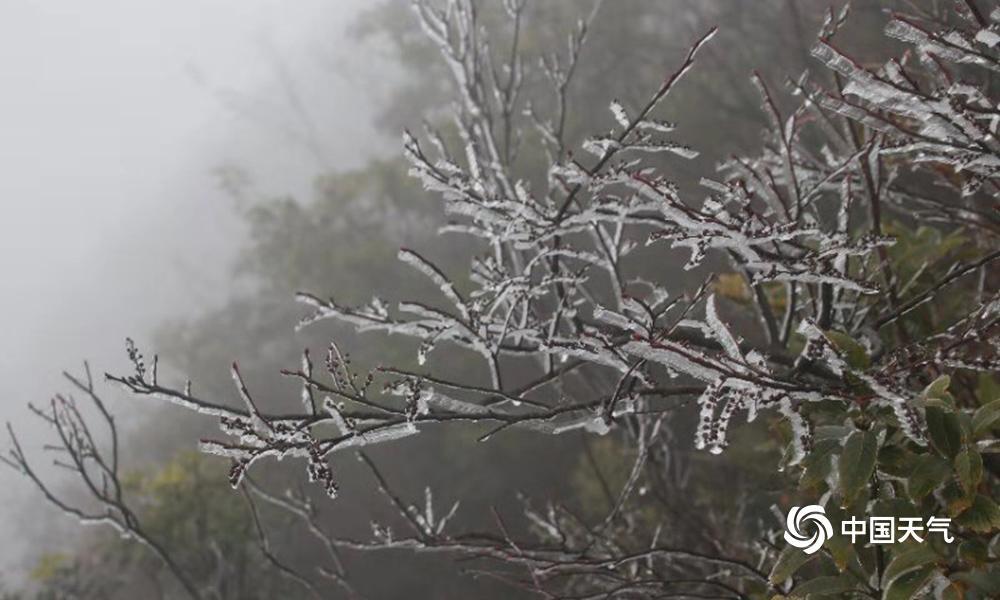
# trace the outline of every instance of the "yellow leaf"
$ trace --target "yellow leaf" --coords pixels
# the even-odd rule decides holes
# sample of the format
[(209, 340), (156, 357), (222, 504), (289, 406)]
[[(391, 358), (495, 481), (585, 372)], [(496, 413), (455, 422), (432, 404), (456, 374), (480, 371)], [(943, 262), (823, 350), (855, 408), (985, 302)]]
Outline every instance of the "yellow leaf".
[(751, 293), (743, 276), (735, 273), (725, 273), (717, 276), (714, 285), (714, 290), (716, 294), (736, 302), (745, 303), (751, 301)]

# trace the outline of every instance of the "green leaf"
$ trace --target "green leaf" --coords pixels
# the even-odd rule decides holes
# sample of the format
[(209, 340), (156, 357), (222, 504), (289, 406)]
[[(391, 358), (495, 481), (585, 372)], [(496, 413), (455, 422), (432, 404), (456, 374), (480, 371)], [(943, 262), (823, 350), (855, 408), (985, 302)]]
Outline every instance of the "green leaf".
[(953, 411), (955, 407), (955, 401), (952, 395), (947, 391), (951, 381), (950, 376), (946, 375), (941, 375), (924, 389), (921, 395), (922, 400), (925, 407), (943, 408), (946, 412)]
[(874, 471), (877, 456), (878, 442), (875, 434), (870, 431), (855, 431), (846, 439), (839, 463), (839, 470), (842, 499), (842, 504), (846, 506), (866, 487)]
[(977, 494), (971, 505), (955, 519), (956, 524), (967, 528), (979, 533), (989, 533), (1000, 528), (1000, 507), (991, 499), (981, 494)]
[(896, 477), (905, 478), (911, 474), (917, 463), (917, 456), (905, 450), (898, 445), (892, 444), (886, 444), (879, 450), (878, 459), (878, 468), (880, 472), (884, 472)]
[(843, 353), (847, 363), (852, 367), (859, 370), (867, 369), (870, 365), (870, 358), (865, 348), (852, 337), (845, 333), (833, 330), (824, 332), (827, 338)]
[(916, 544), (896, 553), (886, 568), (882, 578), (882, 587), (887, 588), (901, 576), (914, 570), (922, 568), (936, 561), (938, 556), (929, 544)]
[(848, 537), (837, 535), (833, 535), (826, 543), (825, 547), (830, 553), (838, 570), (844, 571), (855, 555), (855, 550)]
[(959, 544), (958, 554), (962, 561), (973, 566), (978, 566), (986, 563), (989, 559), (989, 551), (985, 542), (979, 539), (971, 538)]
[(932, 446), (942, 455), (949, 459), (953, 459), (961, 449), (962, 441), (961, 428), (957, 416), (952, 412), (936, 407), (928, 407), (925, 412), (928, 430)]
[(943, 501), (948, 515), (954, 517), (962, 513), (972, 505), (975, 498), (974, 494), (966, 493), (962, 487), (956, 480), (952, 479), (945, 484), (941, 491), (941, 498)]
[(970, 493), (974, 492), (982, 478), (983, 470), (983, 463), (982, 458), (979, 453), (974, 450), (966, 449), (959, 453), (955, 460), (955, 468), (959, 481), (966, 493)]
[[(830, 553), (838, 570), (842, 572), (846, 570), (848, 565), (855, 556), (855, 549), (848, 537), (836, 533), (832, 537), (828, 539), (825, 545), (826, 550)], [(830, 503), (827, 507), (827, 516), (831, 522), (834, 532), (840, 532), (842, 529), (842, 524), (845, 517), (845, 511), (839, 507), (834, 503)]]
[(949, 375), (941, 375), (925, 388), (923, 392), (924, 397), (942, 399), (947, 394), (951, 379)]
[(781, 584), (790, 577), (800, 568), (812, 559), (816, 554), (810, 555), (806, 554), (802, 551), (792, 546), (786, 546), (781, 552), (769, 575), (769, 579), (773, 584), (777, 585)]
[(831, 439), (816, 440), (813, 450), (802, 460), (803, 472), (800, 481), (800, 486), (805, 489), (822, 483), (830, 472), (832, 467), (832, 455), (841, 448), (839, 441)]
[(926, 567), (916, 570), (910, 571), (896, 578), (885, 590), (882, 597), (883, 600), (911, 600), (931, 579), (934, 573), (934, 567)]
[(916, 458), (916, 464), (907, 482), (907, 490), (911, 498), (917, 502), (944, 482), (951, 473), (951, 468), (948, 462), (935, 455), (925, 454)]
[(971, 424), (973, 436), (977, 437), (981, 434), (989, 431), (1000, 417), (1000, 400), (994, 400), (978, 408), (973, 415)]
[(807, 581), (794, 588), (792, 592), (792, 597), (805, 598), (816, 598), (833, 595), (841, 596), (856, 589), (857, 585), (857, 581), (854, 576), (847, 574), (834, 576), (820, 576)]
[(1000, 400), (1000, 385), (994, 377), (986, 373), (979, 373), (977, 384), (976, 395), (980, 405), (984, 405), (996, 400)]

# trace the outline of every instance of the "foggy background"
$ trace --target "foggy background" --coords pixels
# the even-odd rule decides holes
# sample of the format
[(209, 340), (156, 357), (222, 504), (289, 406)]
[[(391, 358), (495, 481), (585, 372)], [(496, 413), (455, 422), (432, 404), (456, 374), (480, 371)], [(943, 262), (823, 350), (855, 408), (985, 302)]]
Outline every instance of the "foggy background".
[[(58, 374), (89, 359), (96, 375), (122, 368), (125, 336), (143, 340), (165, 319), (203, 310), (229, 295), (233, 257), (245, 231), (213, 169), (233, 163), (244, 168), (262, 191), (305, 194), (315, 173), (333, 165), (356, 166), (385, 143), (371, 131), (372, 107), (381, 86), (372, 61), (359, 64), (344, 30), (364, 3), (357, 0), (319, 1), (229, 0), (50, 2), (0, 1), (0, 238), (0, 421), (14, 421), (25, 438), (39, 428), (24, 406), (29, 401), (42, 402), (65, 387)], [(27, 503), (40, 504), (28, 482), (6, 468), (0, 470), (0, 557), (5, 579), (18, 577), (21, 554), (41, 520), (70, 521), (46, 505), (27, 511)], [(292, 77), (319, 140), (350, 139), (350, 144), (326, 144), (319, 155), (303, 141), (307, 126), (290, 106), (286, 77)]]
[[(297, 335), (292, 327), (302, 312), (291, 293), (300, 288), (350, 303), (366, 300), (376, 291), (403, 295), (420, 288), (396, 270), (395, 249), (412, 243), (443, 263), (464, 260), (466, 248), (434, 232), (441, 203), (407, 177), (399, 159), (401, 129), (448, 115), (446, 71), (421, 42), (404, 0), (227, 0), (51, 2), (0, 1), (0, 311), (0, 421), (13, 421), (37, 467), (49, 462), (38, 449), (52, 435), (24, 407), (69, 388), (59, 375), (89, 358), (95, 377), (127, 371), (123, 339), (131, 336), (144, 351), (162, 350), (207, 398), (234, 393), (227, 366), (236, 359), (254, 391), (272, 402), (288, 399), (275, 370), (296, 362), (304, 345), (320, 350), (337, 330), (319, 327)], [(574, 111), (567, 125), (572, 143), (613, 124), (606, 108), (611, 97), (639, 106), (708, 26), (721, 25), (720, 34), (667, 103), (663, 115), (680, 123), (676, 138), (703, 151), (698, 160), (668, 162), (682, 189), (703, 193), (697, 182), (732, 152), (759, 147), (762, 116), (748, 73), (757, 66), (775, 89), (809, 63), (808, 47), (828, 2), (790, 0), (607, 0), (586, 47), (574, 85)], [(389, 478), (412, 494), (447, 483), (473, 524), (522, 489), (540, 498), (577, 495), (583, 504), (597, 496), (594, 480), (580, 477), (580, 440), (567, 435), (553, 441), (513, 433), (489, 444), (469, 444), (458, 431), (450, 437), (423, 436), (412, 445), (376, 450)], [(0, 467), (0, 584), (21, 585), (42, 553), (65, 547), (72, 558), (100, 545), (109, 535), (72, 546), (84, 536), (75, 522), (45, 503), (28, 481)], [(110, 394), (129, 458), (166, 464), (217, 423), (176, 409), (164, 420), (160, 401)], [(453, 583), (459, 571), (443, 560), (433, 570), (407, 557), (366, 555), (359, 579), (376, 590), (371, 597), (449, 597), (510, 598), (508, 589), (482, 594)], [(540, 0), (532, 3), (531, 51), (564, 48), (566, 34), (591, 2)], [(327, 517), (367, 531), (378, 497), (357, 466), (336, 464), (345, 487)], [(734, 456), (711, 473), (729, 487), (758, 491), (752, 466)], [(352, 338), (362, 362), (406, 345)], [(881, 8), (866, 5), (852, 14), (872, 25), (858, 30), (881, 39)], [(313, 559), (294, 532), (286, 532), (282, 548), (306, 565)], [(190, 564), (205, 563), (204, 549), (180, 537)], [(239, 502), (221, 474), (204, 487)], [(275, 483), (302, 479), (298, 463)], [(379, 35), (358, 38), (366, 24)], [(369, 9), (375, 15), (359, 25), (357, 19)], [(613, 445), (596, 449), (614, 458)]]

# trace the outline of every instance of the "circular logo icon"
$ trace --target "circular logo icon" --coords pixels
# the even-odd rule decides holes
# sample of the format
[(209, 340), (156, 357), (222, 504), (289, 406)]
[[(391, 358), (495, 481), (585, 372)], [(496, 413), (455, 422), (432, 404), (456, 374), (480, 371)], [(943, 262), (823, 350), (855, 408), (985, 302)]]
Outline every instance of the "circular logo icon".
[[(825, 507), (818, 505), (808, 505), (803, 507), (795, 506), (789, 512), (786, 518), (786, 528), (784, 534), (784, 538), (787, 543), (802, 550), (807, 554), (812, 554), (818, 551), (822, 546), (833, 534), (833, 529), (830, 521), (825, 515)], [(806, 534), (804, 530), (809, 528), (813, 530), (811, 536)], [(809, 522), (814, 525), (805, 527)]]

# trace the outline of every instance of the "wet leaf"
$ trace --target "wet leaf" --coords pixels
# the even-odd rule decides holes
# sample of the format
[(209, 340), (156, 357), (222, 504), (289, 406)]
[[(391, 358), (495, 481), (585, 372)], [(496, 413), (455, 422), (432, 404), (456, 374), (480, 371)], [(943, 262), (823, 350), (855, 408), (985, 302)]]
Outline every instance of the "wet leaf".
[(882, 587), (885, 588), (889, 586), (898, 578), (905, 574), (928, 565), (939, 558), (930, 545), (924, 544), (915, 544), (896, 554), (886, 568), (882, 578)]
[(935, 455), (927, 454), (917, 457), (915, 466), (907, 482), (907, 490), (910, 496), (914, 501), (918, 501), (944, 482), (951, 472), (951, 468), (948, 462)]
[(769, 579), (773, 584), (778, 585), (782, 583), (790, 577), (800, 568), (816, 556), (816, 554), (810, 555), (806, 554), (801, 550), (792, 546), (786, 546), (781, 552), (769, 575)]
[(961, 448), (962, 442), (961, 428), (957, 416), (952, 412), (944, 410), (938, 407), (927, 407), (926, 412), (927, 427), (932, 446), (944, 457), (952, 459), (957, 455)]
[(882, 596), (883, 600), (912, 600), (916, 595), (920, 591), (929, 583), (934, 573), (933, 567), (925, 567), (917, 570), (910, 571), (898, 577), (886, 588)]
[(850, 435), (845, 443), (839, 462), (840, 485), (843, 505), (849, 505), (868, 484), (875, 468), (878, 444), (875, 434), (869, 431), (856, 431)]
[(856, 369), (863, 370), (868, 368), (871, 363), (870, 358), (866, 349), (852, 337), (845, 333), (837, 331), (824, 331), (827, 337), (844, 355), (849, 365)]
[(975, 438), (989, 431), (1000, 418), (1000, 400), (995, 400), (978, 408), (973, 415), (971, 425), (972, 433)]
[(1000, 528), (1000, 509), (994, 500), (981, 494), (977, 494), (970, 506), (955, 519), (956, 524), (979, 533), (989, 533)]
[(983, 463), (982, 458), (979, 453), (973, 450), (967, 449), (959, 453), (955, 460), (955, 468), (959, 481), (966, 493), (972, 493), (978, 486), (983, 474)]

